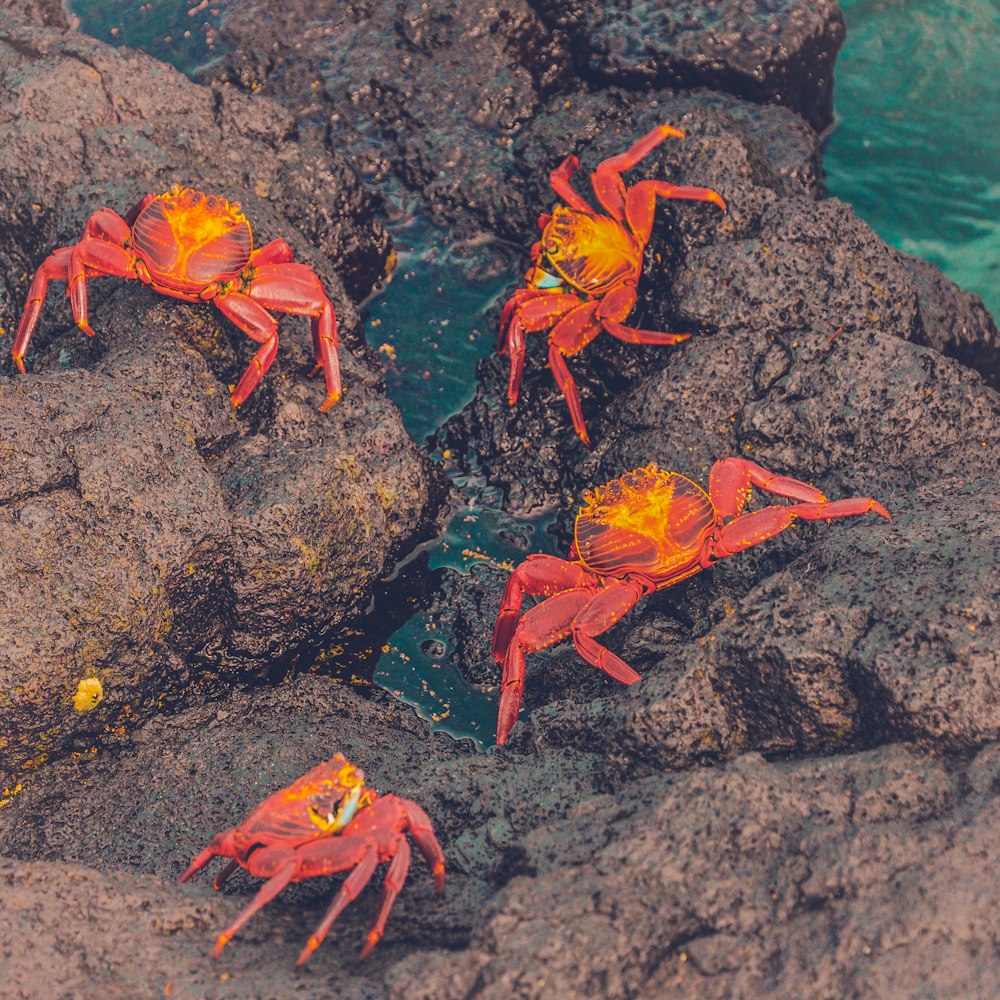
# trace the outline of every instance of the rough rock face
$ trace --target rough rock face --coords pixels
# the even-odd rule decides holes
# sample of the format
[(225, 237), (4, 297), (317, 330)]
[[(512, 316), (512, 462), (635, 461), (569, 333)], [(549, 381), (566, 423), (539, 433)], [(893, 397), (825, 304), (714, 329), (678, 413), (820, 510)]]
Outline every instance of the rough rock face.
[[(281, 673), (305, 642), (364, 610), (376, 581), (428, 529), (441, 495), (441, 482), (407, 437), (360, 340), (355, 298), (366, 294), (384, 271), (389, 242), (349, 167), (319, 146), (294, 143), (294, 127), (283, 111), (235, 94), (212, 94), (143, 55), (116, 51), (82, 37), (7, 25), (0, 40), (0, 117), (8, 139), (0, 153), (0, 198), (4, 206), (0, 314), (4, 328), (14, 330), (33, 270), (51, 249), (78, 240), (88, 214), (104, 204), (124, 211), (146, 191), (163, 192), (177, 182), (242, 199), (259, 244), (280, 235), (320, 274), (340, 316), (345, 396), (331, 412), (321, 415), (322, 379), (308, 380), (312, 361), (307, 320), (285, 315), (279, 359), (238, 415), (228, 393), (257, 348), (216, 312), (157, 296), (136, 282), (90, 281), (90, 315), (98, 336), (91, 342), (72, 325), (63, 282), (53, 282), (23, 377), (4, 356), (0, 398), (6, 432), (0, 483), (0, 576), (5, 582), (0, 638), (7, 654), (0, 665), (0, 774), (119, 735), (145, 713), (186, 693), (201, 673)], [(100, 682), (97, 707), (80, 684)]]
[[(34, 778), (0, 816), (0, 854), (33, 860), (0, 862), (4, 902), (0, 947), (8, 990), (28, 996), (77, 995), (96, 988), (109, 997), (162, 996), (169, 981), (172, 996), (329, 996), (331, 982), (346, 997), (598, 997), (677, 996), (919, 996), (927, 986), (947, 995), (989, 997), (997, 973), (992, 939), (999, 900), (995, 881), (981, 876), (993, 853), (1000, 775), (1000, 743), (966, 755), (939, 757), (902, 744), (827, 759), (769, 762), (751, 752), (719, 766), (631, 778), (607, 770), (602, 757), (573, 749), (477, 755), (427, 730), (383, 693), (370, 700), (321, 678), (301, 677), (289, 685), (196, 708), (138, 729), (127, 756), (61, 761)], [(335, 747), (363, 766), (375, 787), (413, 797), (430, 811), (449, 860), (448, 886), (440, 898), (418, 854), (379, 946), (362, 965), (355, 958), (377, 904), (374, 888), (346, 910), (304, 970), (294, 970), (295, 955), (328, 906), (334, 886), (319, 879), (290, 888), (251, 921), (213, 963), (209, 952), (219, 929), (239, 912), (259, 883), (237, 875), (222, 894), (211, 893), (208, 873), (183, 888), (168, 883), (211, 836)]]
[[(662, 88), (716, 88), (711, 101), (738, 104), (747, 101), (786, 105), (820, 129), (832, 121), (832, 65), (843, 38), (843, 21), (836, 4), (628, 4), (608, 12), (603, 4), (506, 1), (500, 4), (363, 3), (251, 4), (225, 20), (222, 32), (236, 51), (207, 69), (205, 79), (224, 80), (280, 99), (302, 121), (325, 122), (335, 144), (358, 168), (376, 179), (392, 174), (418, 192), (427, 206), (462, 232), (482, 230), (522, 243), (537, 214), (533, 196), (536, 183), (580, 142), (601, 131), (604, 125), (579, 109), (594, 111), (591, 88), (620, 85), (625, 103), (655, 108)], [(523, 136), (560, 111), (564, 131), (545, 146), (524, 142)], [(541, 173), (533, 156), (542, 153)]]
[[(323, 520), (314, 498), (343, 422), (363, 436), (380, 397), (356, 339), (348, 299), (315, 247), (370, 285), (383, 260), (365, 201), (337, 215), (358, 239), (307, 231), (298, 197), (254, 195), (247, 203), (267, 235), (286, 234), (320, 271), (343, 314), (350, 395), (321, 423), (304, 340), (290, 333), (275, 369), (236, 419), (224, 399), (247, 351), (211, 314), (111, 283), (94, 297), (97, 344), (55, 322), (50, 302), (29, 377), (2, 388), (35, 418), (17, 430), (22, 463), (3, 467), (21, 525), (3, 557), (32, 568), (23, 586), (57, 577), (53, 602), (26, 606), (64, 630), (98, 635), (85, 596), (127, 606), (135, 591), (156, 610), (176, 594), (169, 632), (154, 615), (140, 631), (104, 639), (109, 670), (161, 668), (183, 706), (124, 728), (119, 746), (82, 751), (27, 773), (0, 797), (0, 960), (8, 989), (21, 995), (175, 996), (405, 998), (994, 996), (999, 979), (996, 839), (1000, 791), (997, 329), (980, 304), (925, 265), (888, 248), (842, 204), (823, 199), (817, 135), (792, 111), (710, 92), (608, 87), (584, 65), (606, 37), (595, 5), (544, 6), (311, 5), (307, 26), (294, 7), (229, 26), (248, 42), (219, 72), (282, 98), (285, 106), (177, 84), (171, 95), (257, 130), (231, 147), (307, 178), (309, 158), (336, 169), (314, 126), (361, 163), (367, 121), (372, 169), (395, 169), (456, 225), (529, 244), (537, 216), (553, 204), (547, 173), (571, 151), (582, 159), (576, 189), (590, 199), (585, 173), (663, 120), (688, 131), (644, 160), (640, 175), (719, 189), (730, 207), (663, 202), (646, 255), (634, 325), (694, 334), (675, 348), (641, 348), (601, 337), (571, 361), (595, 448), (582, 449), (545, 363), (544, 337), (531, 336), (520, 403), (507, 407), (507, 359), (485, 361), (478, 396), (440, 435), (454, 469), (504, 491), (508, 512), (560, 511), (553, 530), (565, 552), (582, 490), (653, 461), (705, 483), (713, 461), (735, 454), (815, 483), (831, 497), (874, 495), (894, 514), (803, 524), (646, 600), (603, 638), (643, 676), (627, 689), (586, 666), (568, 643), (529, 657), (524, 710), (507, 748), (480, 754), (428, 729), (391, 697), (304, 674), (272, 688), (192, 690), (189, 662), (251, 672), (275, 654), (254, 637), (295, 642), (288, 606), (317, 615), (303, 540), (325, 554), (305, 531), (363, 532), (385, 495), (365, 493), (350, 521)], [(213, 896), (207, 874), (185, 888), (166, 885), (213, 834), (337, 749), (364, 768), (375, 787), (417, 799), (432, 817), (448, 858), (448, 888), (440, 899), (418, 855), (379, 946), (363, 966), (355, 958), (378, 902), (374, 885), (348, 909), (303, 971), (291, 964), (336, 890), (325, 878), (287, 889), (211, 962), (211, 944), (260, 884), (240, 874)], [(476, 683), (498, 677), (488, 647), (505, 574), (491, 566), (476, 574), (447, 573), (428, 614), (455, 629), (458, 664)], [(6, 295), (20, 295), (37, 255), (80, 226), (96, 195), (70, 187), (41, 220), (0, 168), (10, 212)], [(371, 483), (370, 461), (410, 498), (422, 481), (392, 471), (413, 453), (387, 430), (337, 463), (338, 481)], [(151, 63), (76, 39), (30, 33), (0, 59), (33, 66), (41, 44), (84, 51), (105, 80), (120, 60), (145, 73)], [(52, 539), (91, 545), (100, 557), (90, 578), (50, 568)], [(672, 48), (656, 42), (599, 72), (627, 85)], [(128, 202), (115, 160), (86, 157), (98, 197)], [(232, 187), (247, 161), (215, 153), (198, 164)], [(665, 17), (653, 4), (615, 5), (608, 23)], [(332, 578), (345, 585), (369, 536), (354, 535)], [(102, 449), (123, 438), (130, 446), (126, 468), (102, 469)], [(152, 188), (167, 182), (156, 131), (137, 145), (154, 157)], [(108, 481), (131, 484), (95, 523), (95, 500)], [(275, 555), (288, 536), (300, 555), (298, 575)], [(75, 667), (90, 648), (68, 643), (52, 657)], [(182, 570), (155, 579), (149, 552)], [(228, 646), (201, 637), (220, 618)], [(402, 514), (392, 545), (413, 544)], [(73, 404), (46, 408), (53, 385)], [(182, 541), (198, 530), (205, 546), (188, 552)], [(734, 67), (757, 42), (727, 53)]]
[(534, 5), (546, 23), (569, 32), (577, 70), (584, 79), (632, 86), (639, 90), (649, 86), (684, 88), (706, 86), (757, 102), (784, 104), (808, 120), (820, 132), (833, 121), (833, 66), (845, 33), (843, 17), (836, 2), (804, 3), (793, 0), (758, 5), (735, 1), (669, 3), (643, 2), (610, 5), (582, 0), (536, 0)]

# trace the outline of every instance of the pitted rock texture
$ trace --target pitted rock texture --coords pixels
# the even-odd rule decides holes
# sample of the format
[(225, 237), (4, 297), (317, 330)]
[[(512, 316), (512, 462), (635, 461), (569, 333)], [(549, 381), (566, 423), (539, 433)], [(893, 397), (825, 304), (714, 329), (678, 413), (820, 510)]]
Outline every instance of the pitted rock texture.
[(535, 0), (534, 5), (547, 24), (569, 32), (576, 67), (581, 76), (591, 81), (629, 85), (639, 90), (649, 86), (686, 88), (705, 86), (760, 103), (781, 103), (806, 118), (818, 132), (833, 122), (833, 67), (846, 33), (843, 16), (836, 2), (804, 3), (798, 0), (761, 4), (732, 0), (693, 0), (664, 4), (649, 0), (610, 4), (589, 1)]
[[(0, 816), (0, 881), (4, 886), (0, 951), (7, 989), (29, 996), (86, 994), (97, 983), (107, 998), (161, 996), (169, 981), (172, 996), (329, 996), (330, 981), (348, 998), (603, 997), (679, 996), (919, 996), (928, 985), (947, 995), (987, 997), (998, 974), (993, 932), (999, 900), (995, 881), (981, 876), (995, 850), (1000, 758), (996, 742), (972, 753), (940, 757), (900, 744), (817, 760), (770, 762), (751, 752), (717, 766), (633, 776), (578, 748), (479, 754), (436, 736), (381, 692), (371, 699), (327, 679), (304, 676), (276, 689), (241, 692), (137, 729), (126, 757), (99, 754), (58, 763), (32, 775)], [(248, 903), (261, 882), (238, 873), (220, 894), (211, 892), (208, 872), (182, 888), (169, 883), (211, 836), (336, 749), (364, 768), (374, 787), (412, 797), (428, 809), (448, 859), (447, 891), (439, 898), (417, 852), (380, 944), (362, 965), (356, 957), (376, 907), (382, 871), (338, 920), (304, 969), (294, 970), (294, 959), (329, 904), (336, 882), (319, 878), (288, 888), (239, 932), (216, 962), (209, 956), (218, 931)], [(61, 959), (46, 977), (40, 962), (49, 949)]]
[[(9, 138), (0, 156), (0, 199), (4, 203), (0, 325), (13, 331), (34, 270), (50, 250), (77, 241), (89, 214), (104, 204), (124, 213), (145, 191), (161, 192), (178, 182), (242, 200), (258, 244), (282, 235), (322, 279), (339, 315), (345, 395), (324, 415), (322, 378), (310, 380), (311, 341), (307, 319), (281, 315), (279, 358), (238, 414), (228, 396), (257, 347), (210, 307), (184, 304), (115, 278), (89, 281), (93, 341), (73, 326), (62, 282), (53, 281), (22, 377), (4, 355), (0, 403), (7, 429), (0, 478), (0, 574), (6, 586), (0, 628), (6, 655), (0, 665), (0, 774), (120, 736), (142, 715), (189, 693), (201, 675), (280, 675), (316, 637), (366, 610), (375, 584), (430, 527), (444, 492), (440, 479), (410, 441), (361, 340), (356, 302), (384, 272), (389, 243), (351, 169), (320, 146), (297, 142), (288, 114), (263, 102), (205, 90), (142, 54), (114, 50), (83, 37), (5, 23), (0, 40), (1, 118)], [(104, 697), (89, 713), (74, 706), (79, 683), (98, 680)], [(84, 85), (91, 97), (83, 103), (74, 95)]]
[[(622, 100), (639, 108), (655, 108), (667, 88), (713, 94), (710, 101), (738, 105), (757, 101), (764, 119), (788, 107), (785, 117), (823, 129), (832, 119), (832, 66), (843, 37), (843, 21), (835, 3), (630, 5), (558, 4), (509, 0), (501, 4), (387, 3), (370, 1), (346, 5), (334, 3), (251, 4), (226, 18), (221, 33), (235, 51), (206, 69), (202, 79), (229, 82), (280, 99), (300, 121), (327, 128), (332, 141), (357, 168), (377, 181), (391, 175), (419, 193), (424, 204), (462, 234), (480, 229), (523, 243), (535, 220), (526, 203), (531, 187), (579, 143), (602, 129), (576, 109), (592, 107), (591, 92), (622, 86)], [(566, 109), (566, 131), (542, 148), (546, 157), (538, 174), (523, 139), (540, 120)]]

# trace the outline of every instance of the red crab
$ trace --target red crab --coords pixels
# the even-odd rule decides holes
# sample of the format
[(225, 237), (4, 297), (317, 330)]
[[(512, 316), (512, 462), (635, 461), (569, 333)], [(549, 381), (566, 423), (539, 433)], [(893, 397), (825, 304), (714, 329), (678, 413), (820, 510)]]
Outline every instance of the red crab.
[(644, 252), (652, 230), (656, 197), (713, 202), (725, 211), (725, 200), (714, 190), (698, 187), (684, 187), (648, 179), (626, 188), (620, 174), (633, 167), (669, 136), (684, 137), (683, 131), (663, 124), (639, 140), (625, 153), (602, 161), (590, 177), (594, 192), (606, 214), (597, 213), (570, 187), (569, 180), (580, 165), (572, 154), (550, 174), (550, 186), (563, 202), (538, 218), (542, 237), (531, 249), (532, 266), (524, 276), (528, 287), (517, 290), (503, 308), (500, 321), (500, 352), (510, 356), (508, 399), (511, 406), (517, 402), (525, 353), (525, 334), (549, 329), (548, 364), (567, 401), (574, 428), (586, 446), (590, 445), (578, 392), (565, 358), (575, 356), (604, 330), (624, 342), (646, 344), (677, 344), (691, 335), (637, 329), (623, 324), (635, 305)]
[(303, 964), (321, 943), (339, 914), (364, 889), (379, 862), (390, 861), (377, 913), (360, 958), (366, 957), (381, 937), (392, 906), (405, 881), (412, 855), (405, 834), (408, 830), (434, 873), (437, 892), (444, 891), (445, 859), (427, 814), (413, 801), (391, 795), (381, 795), (364, 785), (364, 772), (337, 754), (265, 800), (240, 825), (217, 835), (194, 859), (178, 881), (185, 882), (215, 856), (231, 858), (216, 876), (212, 886), (218, 890), (240, 865), (255, 876), (269, 879), (239, 916), (219, 936), (213, 954), (217, 958), (225, 945), (248, 920), (290, 883), (353, 869), (301, 953), (296, 964)]
[[(713, 464), (708, 492), (677, 472), (665, 472), (653, 464), (631, 471), (586, 495), (575, 524), (575, 539), (567, 560), (540, 554), (530, 556), (516, 568), (505, 588), (493, 636), (493, 656), (504, 665), (496, 742), (504, 745), (517, 719), (522, 698), (526, 655), (571, 637), (580, 656), (627, 686), (640, 676), (620, 658), (593, 639), (609, 629), (645, 595), (670, 586), (711, 566), (715, 562), (778, 535), (798, 519), (825, 520), (874, 512), (891, 521), (888, 511), (871, 497), (829, 501), (817, 488), (795, 479), (778, 475), (741, 458), (728, 458)], [(743, 513), (753, 487), (797, 502)], [(520, 616), (524, 594), (545, 598), (541, 603)]]
[(148, 194), (123, 218), (109, 208), (98, 209), (88, 220), (80, 243), (55, 250), (36, 271), (11, 351), (18, 369), (24, 374), (24, 358), (44, 303), (49, 279), (65, 280), (75, 323), (90, 336), (86, 279), (107, 275), (139, 280), (162, 294), (192, 302), (211, 301), (244, 333), (261, 345), (231, 396), (234, 406), (244, 402), (273, 362), (278, 348), (277, 321), (268, 310), (311, 316), (315, 363), (325, 371), (327, 395), (320, 409), (326, 411), (338, 401), (342, 391), (335, 312), (316, 274), (306, 265), (294, 262), (291, 247), (280, 237), (254, 251), (251, 229), (238, 203), (178, 186), (162, 195)]

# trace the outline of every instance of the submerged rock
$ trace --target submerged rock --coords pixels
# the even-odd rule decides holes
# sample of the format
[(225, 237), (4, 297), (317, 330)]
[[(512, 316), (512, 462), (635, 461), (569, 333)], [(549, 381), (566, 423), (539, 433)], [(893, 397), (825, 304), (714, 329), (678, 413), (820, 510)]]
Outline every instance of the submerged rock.
[[(339, 405), (322, 415), (323, 379), (308, 380), (312, 359), (307, 320), (280, 316), (283, 340), (275, 363), (242, 410), (234, 412), (228, 393), (257, 348), (213, 310), (160, 297), (136, 282), (90, 281), (90, 317), (98, 336), (91, 341), (73, 327), (62, 282), (53, 282), (22, 377), (5, 356), (0, 387), (6, 450), (0, 474), (0, 572), (8, 594), (0, 614), (0, 638), (7, 653), (0, 668), (0, 775), (119, 736), (162, 703), (187, 698), (199, 676), (279, 675), (309, 643), (365, 610), (376, 582), (430, 529), (443, 492), (440, 478), (408, 439), (361, 338), (356, 303), (385, 271), (389, 243), (351, 169), (319, 145), (298, 141), (286, 112), (235, 94), (216, 96), (142, 54), (115, 50), (83, 37), (8, 24), (0, 37), (1, 117), (9, 137), (0, 154), (0, 198), (4, 205), (0, 307), (5, 329), (15, 328), (30, 277), (50, 250), (77, 240), (90, 213), (104, 204), (125, 212), (145, 191), (161, 192), (178, 182), (241, 200), (259, 243), (282, 235), (320, 275), (339, 315), (345, 394)], [(101, 697), (75, 701), (81, 685), (97, 680)]]

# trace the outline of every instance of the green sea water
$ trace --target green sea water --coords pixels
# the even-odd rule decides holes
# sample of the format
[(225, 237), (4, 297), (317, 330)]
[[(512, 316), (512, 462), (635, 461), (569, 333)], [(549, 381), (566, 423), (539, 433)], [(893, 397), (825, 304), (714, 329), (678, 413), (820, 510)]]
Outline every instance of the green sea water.
[(849, 31), (835, 70), (836, 125), (823, 154), (829, 193), (845, 201), (890, 244), (933, 263), (961, 287), (979, 294), (995, 318), (1000, 314), (1000, 2), (992, 0), (840, 0)]
[[(997, 277), (1000, 266), (1000, 185), (996, 110), (1000, 103), (1000, 67), (996, 54), (1000, 17), (996, 0), (843, 0), (849, 33), (836, 68), (836, 124), (824, 152), (829, 192), (848, 202), (889, 243), (933, 262), (962, 287), (980, 294), (996, 316), (1000, 313)], [(384, 191), (398, 263), (392, 282), (367, 305), (367, 339), (380, 356), (392, 400), (399, 406), (409, 435), (421, 443), (473, 397), (477, 362), (495, 348), (496, 332), (487, 321), (487, 311), (522, 271), (526, 261), (489, 247), (455, 243), (417, 211), (415, 197), (393, 187)], [(450, 660), (455, 643), (427, 609), (418, 607), (359, 670), (412, 706), (433, 728), (471, 739), (480, 747), (491, 743), (496, 716), (496, 690), (468, 684)], [(214, 4), (153, 0), (140, 5), (113, 0), (73, 0), (81, 30), (114, 44), (138, 47), (190, 74), (219, 55), (216, 29), (231, 0)], [(510, 566), (528, 551), (553, 551), (545, 522), (518, 522), (499, 511), (499, 495), (472, 479), (456, 483), (466, 500), (445, 533), (427, 552), (427, 573), (444, 569), (473, 574), (485, 563)], [(348, 678), (359, 672), (357, 655), (343, 672)]]

